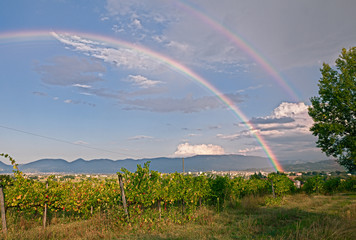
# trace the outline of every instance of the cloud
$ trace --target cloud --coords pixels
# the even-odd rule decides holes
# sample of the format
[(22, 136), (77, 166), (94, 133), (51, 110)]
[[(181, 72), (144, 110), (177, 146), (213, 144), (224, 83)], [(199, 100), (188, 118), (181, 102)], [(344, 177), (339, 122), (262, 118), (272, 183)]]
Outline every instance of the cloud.
[[(235, 140), (243, 136), (245, 136), (247, 135), (242, 133), (244, 132), (239, 132), (241, 133), (231, 134), (226, 135), (224, 134), (217, 134), (216, 136), (221, 139), (228, 140)], [(248, 135), (250, 135), (249, 133)]]
[(116, 33), (124, 32), (125, 30), (119, 26), (115, 24), (114, 26), (113, 24), (112, 30)]
[(219, 125), (213, 125), (208, 127), (210, 128), (208, 129), (212, 130), (217, 129), (221, 129), (221, 126)]
[(259, 151), (263, 148), (259, 146), (256, 147), (248, 148), (247, 148), (240, 150), (238, 150), (238, 153), (243, 155), (247, 155), (249, 154), (253, 155), (256, 152), (261, 152)]
[(287, 117), (301, 117), (301, 116), (305, 117), (310, 118), (307, 112), (308, 110), (308, 106), (307, 106), (302, 102), (298, 103), (294, 103), (282, 102), (273, 112), (272, 117), (278, 118)]
[(93, 94), (86, 92), (80, 92), (79, 94), (88, 96), (92, 96)]
[(177, 156), (184, 156), (203, 155), (220, 155), (225, 154), (225, 152), (224, 150), (221, 146), (210, 144), (190, 145), (189, 143), (182, 143), (184, 144), (180, 144), (177, 146), (177, 150), (174, 154)]
[(151, 139), (153, 139), (153, 137), (144, 135), (136, 135), (138, 136), (134, 136), (127, 139), (130, 140), (136, 140), (134, 141), (138, 140)]
[[(157, 0), (147, 1), (120, 1), (108, 0), (106, 8), (107, 10), (107, 17), (113, 21), (113, 31), (120, 34), (120, 36), (126, 36), (134, 39), (138, 42), (145, 43), (149, 41), (165, 47), (166, 55), (174, 55), (176, 59), (183, 63), (197, 65), (217, 71), (223, 71), (224, 65), (227, 64), (231, 70), (237, 71), (241, 68), (242, 64), (250, 66), (251, 63), (245, 61), (244, 53), (240, 48), (233, 45), (230, 40), (207, 24), (195, 14), (185, 10), (182, 3), (174, 1), (161, 1)], [(145, 36), (153, 36), (148, 39)], [(219, 64), (218, 68), (213, 64)], [(205, 3), (202, 5), (210, 5)]]
[(135, 27), (137, 29), (142, 29), (141, 21), (139, 19), (135, 18), (135, 20), (134, 18), (131, 24), (131, 26)]
[(236, 92), (240, 93), (245, 92), (250, 90), (254, 90), (264, 87), (264, 85), (260, 84), (256, 86), (251, 86), (244, 89), (239, 90)]
[[(304, 159), (314, 160), (318, 159), (320, 160), (325, 159), (325, 155), (321, 154), (320, 150), (316, 148), (316, 137), (312, 135), (309, 129), (313, 124), (313, 120), (308, 114), (308, 106), (303, 103), (291, 103), (283, 102), (271, 113), (273, 114), (263, 117), (253, 118), (249, 121), (254, 125), (254, 130), (243, 130), (236, 133), (228, 134), (217, 134), (217, 138), (230, 141), (235, 141), (244, 142), (248, 139), (249, 142), (255, 138), (254, 134), (261, 136), (264, 140), (269, 149), (271, 149), (279, 159), (290, 160), (303, 158)], [(257, 149), (259, 143), (256, 141), (251, 145), (255, 146), (240, 150), (239, 153), (250, 154), (261, 154), (257, 151), (252, 151), (253, 149)]]
[(41, 80), (45, 83), (50, 85), (67, 86), (80, 85), (84, 86), (89, 83), (95, 83), (93, 82), (104, 81), (98, 74), (106, 71), (105, 67), (97, 61), (90, 60), (85, 58), (81, 58), (76, 56), (71, 57), (67, 56), (57, 56), (52, 59), (48, 64), (38, 65), (35, 68), (36, 72), (41, 75)]
[[(96, 107), (96, 104), (90, 103), (85, 101), (75, 100), (69, 99), (67, 99), (63, 101), (64, 103), (69, 104), (82, 104), (87, 105), (92, 107)], [(53, 100), (58, 100), (58, 98), (56, 98)]]
[(249, 122), (249, 123), (256, 124), (265, 124), (282, 123), (290, 123), (296, 121), (293, 118), (289, 117), (284, 117), (276, 118), (272, 117), (274, 118), (252, 118)]
[[(224, 0), (220, 1), (206, 0), (200, 0), (194, 1), (194, 9), (203, 12), (203, 17), (183, 5), (189, 5), (171, 1), (140, 1), (136, 0), (126, 1), (107, 0), (107, 15), (129, 34), (135, 36), (128, 27), (133, 15), (141, 21), (149, 23), (150, 27), (141, 31), (148, 31), (153, 35), (166, 38), (165, 43), (172, 41), (183, 43), (189, 47), (189, 52), (181, 55), (187, 61), (203, 60), (209, 67), (209, 63), (222, 63), (234, 65), (241, 63), (252, 64), (245, 49), (232, 41), (231, 38), (235, 36), (240, 41), (245, 41), (256, 50), (258, 54), (264, 56), (280, 69), (286, 69), (301, 66), (320, 65), (320, 61), (332, 62), (343, 47), (353, 46), (356, 35), (356, 31), (350, 31), (356, 24), (356, 17), (353, 11), (356, 7), (356, 2), (352, 0), (330, 1), (326, 4), (324, 0), (314, 0), (311, 4), (310, 0), (301, 0), (292, 2), (283, 0), (259, 1), (260, 0), (242, 1)], [(226, 31), (222, 28), (215, 28), (213, 22), (226, 27)], [(162, 30), (158, 31), (154, 26), (159, 23)], [(227, 32), (233, 33), (230, 36)]]
[(74, 84), (71, 86), (82, 88), (89, 89), (93, 87), (90, 85), (78, 84)]
[(172, 50), (177, 50), (183, 52), (187, 52), (189, 50), (189, 46), (186, 44), (175, 41), (174, 42), (173, 40), (169, 42), (165, 45), (168, 47), (174, 49)]
[[(165, 1), (155, 0), (145, 1), (135, 0), (125, 1), (107, 0), (106, 8), (107, 12), (107, 17), (111, 19), (116, 25), (120, 25), (127, 32), (134, 36), (139, 29), (142, 32), (154, 32), (158, 30), (155, 28), (155, 24), (168, 24), (175, 18), (176, 14), (174, 14), (176, 7), (173, 1)], [(131, 25), (139, 25), (138, 29)], [(142, 23), (145, 23), (145, 28), (143, 28)]]
[(313, 123), (312, 118), (308, 114), (308, 106), (302, 102), (298, 103), (293, 103), (283, 102), (276, 108), (270, 116), (250, 119), (250, 121), (255, 127), (255, 132), (264, 136), (274, 137), (290, 135), (295, 134), (305, 134), (309, 135), (311, 134), (309, 130)]
[(187, 135), (189, 136), (187, 137), (194, 137), (201, 136), (201, 134), (198, 134), (192, 133)]
[[(130, 110), (142, 110), (154, 112), (177, 112), (190, 113), (211, 110), (220, 108), (224, 108), (228, 107), (218, 100), (216, 96), (207, 96), (196, 98), (191, 96), (187, 96), (184, 98), (157, 98), (133, 99), (125, 99), (120, 101), (121, 104), (128, 105), (125, 109)], [(235, 94), (230, 94), (226, 96), (228, 96), (232, 101), (237, 102), (242, 102), (241, 97)]]
[(102, 43), (93, 41), (76, 35), (67, 34), (51, 33), (57, 40), (70, 47), (75, 51), (80, 52), (93, 58), (102, 60), (105, 62), (110, 63), (118, 67), (121, 67), (127, 69), (144, 70), (148, 70), (152, 71), (159, 68), (162, 65), (156, 61), (152, 61), (152, 59), (148, 56), (139, 51), (132, 48), (127, 48), (118, 46), (116, 47), (109, 47)]
[(74, 144), (79, 145), (86, 145), (90, 144), (86, 142), (81, 140), (76, 141), (72, 143)]
[[(311, 135), (309, 130), (313, 123), (312, 118), (308, 114), (308, 106), (301, 102), (299, 103), (294, 103), (282, 102), (278, 107), (274, 109), (273, 113), (269, 116), (253, 118), (249, 120), (249, 123), (253, 125), (253, 130), (244, 130), (234, 134), (226, 135), (222, 134), (218, 134), (217, 137), (221, 139), (231, 140), (235, 140), (239, 139), (243, 137), (253, 136), (253, 134), (257, 134), (264, 137), (275, 138), (298, 135)], [(238, 125), (241, 126), (242, 122)]]
[(160, 81), (151, 80), (141, 75), (129, 75), (128, 80), (129, 81), (142, 88), (146, 88), (153, 87), (157, 85), (163, 83)]
[(45, 97), (49, 95), (47, 93), (35, 91), (36, 92), (33, 92), (34, 95), (39, 96)]

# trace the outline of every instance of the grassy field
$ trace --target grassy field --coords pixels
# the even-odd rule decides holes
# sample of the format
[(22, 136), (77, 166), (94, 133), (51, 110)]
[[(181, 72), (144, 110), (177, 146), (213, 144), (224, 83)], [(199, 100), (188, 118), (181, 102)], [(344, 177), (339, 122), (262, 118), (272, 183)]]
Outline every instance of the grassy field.
[[(146, 219), (137, 219), (129, 224), (121, 224), (111, 216), (100, 214), (88, 220), (82, 221), (63, 222), (63, 219), (52, 219), (50, 225), (44, 230), (38, 222), (22, 219), (17, 222), (16, 226), (10, 223), (6, 239), (13, 239), (331, 239), (356, 239), (356, 194), (339, 194), (330, 196), (318, 195), (309, 196), (304, 194), (290, 195), (276, 201), (271, 198), (261, 197), (246, 197), (239, 202), (226, 204), (223, 210), (211, 209), (203, 207), (194, 212), (194, 220), (186, 223), (174, 223), (170, 220), (163, 219), (154, 221), (150, 221)], [(1, 235), (1, 239), (5, 239), (5, 235)]]

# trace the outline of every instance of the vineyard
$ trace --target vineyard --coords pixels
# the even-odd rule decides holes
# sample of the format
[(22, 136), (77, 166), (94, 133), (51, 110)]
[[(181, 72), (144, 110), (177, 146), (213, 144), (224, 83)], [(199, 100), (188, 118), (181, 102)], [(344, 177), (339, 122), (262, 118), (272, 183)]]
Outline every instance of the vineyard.
[[(45, 227), (51, 224), (51, 219), (60, 219), (70, 221), (89, 220), (92, 216), (103, 215), (120, 225), (128, 225), (135, 222), (151, 223), (163, 220), (178, 224), (194, 221), (198, 218), (197, 212), (203, 206), (207, 206), (219, 212), (226, 208), (240, 205), (242, 199), (248, 196), (265, 196), (263, 204), (268, 205), (278, 204), (285, 195), (303, 191), (309, 194), (315, 192), (328, 194), (356, 190), (356, 178), (351, 176), (347, 179), (333, 178), (324, 178), (317, 176), (307, 179), (302, 189), (297, 189), (287, 175), (278, 173), (271, 173), (266, 177), (255, 175), (248, 179), (237, 177), (207, 175), (195, 176), (178, 173), (164, 174), (149, 169), (149, 162), (142, 166), (138, 165), (136, 172), (130, 172), (125, 169), (118, 173), (119, 178), (113, 179), (94, 179), (90, 178), (78, 182), (74, 181), (58, 181), (51, 176), (45, 181), (39, 181), (26, 178), (18, 168), (16, 163), (10, 156), (4, 154), (0, 155), (9, 159), (14, 167), (14, 176), (1, 175), (1, 185), (4, 195), (4, 203), (6, 210), (6, 216), (12, 220), (8, 223), (10, 227), (21, 219), (30, 219)], [(123, 179), (121, 188), (118, 180)]]

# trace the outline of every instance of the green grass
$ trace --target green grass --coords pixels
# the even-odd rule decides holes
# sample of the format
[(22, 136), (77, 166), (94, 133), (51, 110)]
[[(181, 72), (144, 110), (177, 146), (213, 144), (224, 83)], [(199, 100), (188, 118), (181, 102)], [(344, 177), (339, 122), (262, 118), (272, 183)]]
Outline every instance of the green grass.
[[(339, 194), (331, 196), (297, 194), (274, 200), (269, 197), (247, 197), (237, 202), (231, 203), (225, 203), (225, 207), (219, 213), (214, 209), (202, 207), (192, 214), (194, 221), (187, 221), (186, 217), (176, 213), (178, 217), (174, 220), (166, 218), (151, 220), (143, 216), (135, 218), (129, 225), (115, 219), (115, 214), (108, 215), (100, 214), (88, 220), (72, 221), (54, 218), (45, 230), (41, 227), (39, 222), (22, 219), (10, 220), (7, 239), (178, 239), (299, 239), (356, 239), (356, 194)], [(1, 234), (2, 240), (6, 237)]]

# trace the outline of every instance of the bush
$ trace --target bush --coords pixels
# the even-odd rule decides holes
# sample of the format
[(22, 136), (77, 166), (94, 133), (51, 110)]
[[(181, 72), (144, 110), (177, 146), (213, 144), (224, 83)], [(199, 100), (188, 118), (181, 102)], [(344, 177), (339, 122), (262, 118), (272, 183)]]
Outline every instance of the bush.
[(338, 189), (340, 191), (356, 192), (356, 176), (352, 176), (346, 179), (342, 179), (340, 182)]
[(308, 179), (307, 179), (302, 188), (302, 190), (306, 192), (307, 194), (314, 193), (318, 193), (323, 189), (323, 185), (324, 181), (323, 177), (319, 176), (315, 176)]
[(210, 185), (210, 199), (211, 203), (215, 205), (217, 202), (218, 201), (222, 204), (223, 204), (225, 199), (229, 196), (230, 196), (231, 189), (230, 188), (230, 179), (226, 176), (215, 176), (215, 178), (211, 178), (209, 179)]
[(282, 196), (296, 191), (296, 187), (294, 185), (293, 181), (288, 178), (287, 175), (278, 173), (271, 173), (268, 175), (268, 179), (271, 181), (271, 185), (273, 181), (273, 185), (276, 196)]
[(340, 178), (338, 177), (336, 178), (330, 178), (324, 182), (322, 188), (322, 192), (325, 194), (332, 194), (338, 191), (338, 188), (340, 184)]

